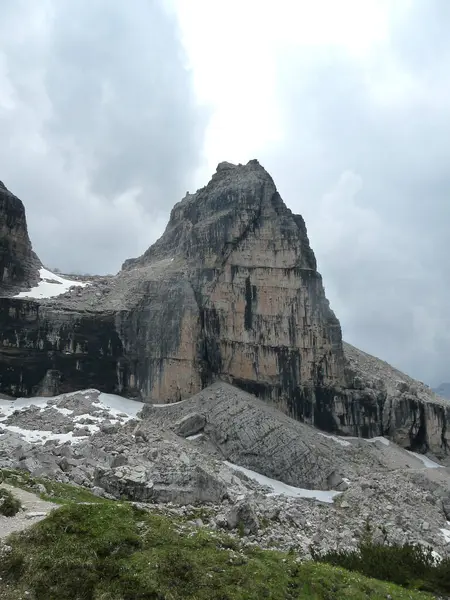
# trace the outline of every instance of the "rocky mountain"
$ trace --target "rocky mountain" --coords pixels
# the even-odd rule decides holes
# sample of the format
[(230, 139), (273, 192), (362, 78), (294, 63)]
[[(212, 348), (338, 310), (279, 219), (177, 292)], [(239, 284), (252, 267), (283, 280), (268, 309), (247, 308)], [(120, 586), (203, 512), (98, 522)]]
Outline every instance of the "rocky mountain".
[[(207, 186), (187, 196), (173, 208), (165, 233), (142, 257), (126, 261), (116, 277), (97, 278), (88, 285), (43, 273), (38, 287), (16, 296), (4, 289), (0, 303), (0, 392), (13, 396), (48, 395), (89, 388), (140, 398), (149, 403), (171, 403), (189, 398), (219, 379), (247, 391), (296, 419), (329, 432), (366, 437), (386, 435), (406, 448), (431, 451), (444, 458), (448, 450), (447, 424), (450, 406), (426, 387), (380, 361), (342, 342), (340, 324), (329, 305), (302, 217), (291, 212), (282, 201), (271, 177), (255, 159), (244, 166), (221, 163)], [(45, 294), (41, 291), (53, 285), (64, 293)]]
[(7, 189), (0, 180), (0, 290), (16, 290), (36, 283), (38, 279), (38, 270), (40, 263), (32, 248), (28, 233), (24, 206), (22, 202)]

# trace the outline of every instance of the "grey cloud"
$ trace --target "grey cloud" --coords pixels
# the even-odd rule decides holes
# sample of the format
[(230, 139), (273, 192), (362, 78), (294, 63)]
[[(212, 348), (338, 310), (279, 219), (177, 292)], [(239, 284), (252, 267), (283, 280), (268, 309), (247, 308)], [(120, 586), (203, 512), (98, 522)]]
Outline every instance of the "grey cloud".
[(11, 190), (22, 198), (27, 208), (30, 232), (36, 250), (44, 262), (69, 270), (77, 269), (90, 272), (116, 272), (124, 258), (142, 253), (161, 232), (171, 206), (184, 194), (199, 162), (208, 114), (196, 104), (176, 22), (159, 1), (137, 0), (130, 4), (117, 0), (80, 1), (71, 3), (48, 0), (37, 7), (32, 0), (10, 3), (0, 6), (0, 54), (7, 65), (5, 82), (12, 90), (13, 106), (3, 111), (0, 97), (0, 136), (5, 142), (0, 150), (2, 178)]
[[(450, 145), (450, 87), (442, 74), (450, 69), (450, 41), (445, 33), (450, 25), (450, 13), (443, 3), (417, 0), (407, 19), (395, 24), (390, 47), (379, 57), (375, 74), (366, 63), (360, 63), (339, 52), (291, 56), (280, 68), (279, 89), (288, 136), (282, 147), (274, 148), (264, 157), (289, 205), (305, 217), (311, 239), (332, 305), (341, 319), (345, 338), (356, 345), (387, 360), (418, 378), (433, 384), (450, 378), (450, 306), (450, 265), (447, 252), (450, 223), (450, 176), (448, 170)], [(394, 99), (394, 79), (374, 93), (373, 77), (383, 78), (393, 66), (406, 73), (409, 89)], [(381, 99), (380, 90), (392, 97)]]

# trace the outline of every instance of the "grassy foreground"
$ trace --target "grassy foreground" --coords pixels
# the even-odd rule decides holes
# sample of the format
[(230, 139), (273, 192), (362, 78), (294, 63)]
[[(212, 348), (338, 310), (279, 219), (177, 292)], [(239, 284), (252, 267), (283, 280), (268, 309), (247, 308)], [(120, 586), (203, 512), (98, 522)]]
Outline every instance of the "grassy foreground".
[(47, 518), (25, 532), (11, 536), (8, 541), (10, 549), (0, 557), (0, 599), (17, 600), (27, 598), (31, 600), (246, 600), (310, 600), (387, 600), (425, 600), (431, 596), (372, 579), (331, 565), (311, 562), (298, 564), (292, 554), (256, 549), (241, 549), (239, 542), (224, 535), (191, 528), (183, 521), (141, 510), (127, 503), (107, 502), (86, 505), (69, 502), (51, 513)]

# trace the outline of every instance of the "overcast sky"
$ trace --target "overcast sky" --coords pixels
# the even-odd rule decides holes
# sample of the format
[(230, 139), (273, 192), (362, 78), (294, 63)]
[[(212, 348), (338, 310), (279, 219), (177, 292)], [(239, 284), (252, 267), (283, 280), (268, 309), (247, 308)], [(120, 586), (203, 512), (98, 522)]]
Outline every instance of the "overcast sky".
[(116, 272), (125, 258), (141, 254), (163, 231), (171, 206), (185, 194), (205, 184), (219, 161), (245, 162), (257, 157), (273, 176), (288, 207), (303, 214), (331, 304), (340, 319), (346, 340), (384, 359), (431, 385), (450, 379), (450, 269), (447, 250), (450, 227), (450, 2), (439, 0), (247, 0), (76, 0), (1, 0), (0, 11), (0, 179), (25, 202), (33, 247), (47, 266), (86, 272)]

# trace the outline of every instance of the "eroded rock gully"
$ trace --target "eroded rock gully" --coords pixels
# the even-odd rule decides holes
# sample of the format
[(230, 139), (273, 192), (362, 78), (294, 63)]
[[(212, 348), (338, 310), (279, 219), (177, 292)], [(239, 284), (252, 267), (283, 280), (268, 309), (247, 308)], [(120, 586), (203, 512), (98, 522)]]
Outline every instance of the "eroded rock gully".
[[(244, 165), (220, 164), (208, 185), (174, 205), (165, 233), (142, 257), (126, 261), (116, 277), (94, 278), (86, 288), (75, 288), (60, 296), (45, 300), (15, 298), (3, 280), (0, 302), (0, 392), (14, 396), (47, 395), (92, 387), (153, 402), (172, 403), (192, 396), (216, 380), (223, 380), (251, 393), (298, 420), (328, 431), (363, 437), (386, 435), (404, 446), (445, 456), (448, 449), (447, 423), (450, 406), (427, 388), (378, 360), (342, 343), (340, 324), (328, 304), (302, 217), (291, 212), (280, 198), (272, 178), (256, 160)], [(15, 255), (20, 265), (29, 264), (31, 248), (24, 237), (23, 250)]]

